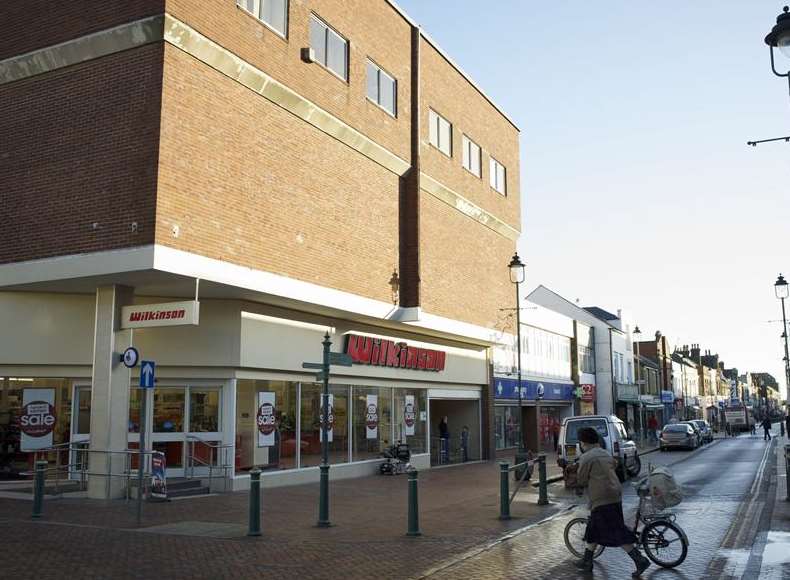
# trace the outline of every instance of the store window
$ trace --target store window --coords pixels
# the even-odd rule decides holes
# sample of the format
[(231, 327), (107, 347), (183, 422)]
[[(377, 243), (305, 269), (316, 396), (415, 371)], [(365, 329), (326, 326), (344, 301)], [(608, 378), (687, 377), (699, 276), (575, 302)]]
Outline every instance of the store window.
[(422, 389), (404, 389), (396, 388), (395, 393), (393, 410), (395, 430), (395, 439), (408, 443), (412, 454), (426, 452), (427, 402), (426, 391)]
[(503, 449), (517, 447), (519, 438), (520, 428), (520, 423), (518, 419), (517, 407), (505, 406), (497, 406), (495, 409), (495, 443), (496, 449)]
[(129, 411), (129, 433), (140, 433), (140, 426), (141, 400), (144, 390), (139, 388), (132, 387), (130, 390)]
[(353, 419), (352, 423), (353, 437), (353, 444), (352, 455), (354, 461), (360, 461), (379, 458), (383, 450), (391, 444), (392, 426), (392, 414), (391, 405), (392, 389), (388, 388), (363, 387), (353, 386)]
[[(307, 383), (302, 383), (301, 392), (301, 467), (318, 466), (321, 462), (321, 395), (323, 388), (321, 384)], [(345, 463), (349, 461), (348, 452), (348, 387), (340, 385), (330, 385), (330, 394), (332, 398), (330, 410), (330, 423), (332, 427), (331, 441), (329, 443), (329, 464)]]
[[(297, 413), (298, 383), (282, 381), (250, 380), (238, 380), (237, 385), (236, 428), (236, 470), (247, 470), (255, 466), (265, 469), (291, 469), (297, 467), (298, 447), (296, 434), (297, 426)], [(259, 410), (262, 404), (271, 402), (273, 396), (273, 410), (274, 430), (267, 434), (265, 428), (261, 430), (259, 424), (263, 425), (264, 421), (259, 421)], [(305, 442), (301, 442), (303, 451)]]
[(173, 433), (184, 432), (185, 389), (182, 387), (164, 387), (162, 388), (155, 388), (154, 392), (153, 421), (153, 431), (156, 433)]
[(190, 387), (189, 394), (189, 432), (217, 432), (220, 430), (219, 425), (219, 419), (220, 391), (217, 389), (203, 389)]

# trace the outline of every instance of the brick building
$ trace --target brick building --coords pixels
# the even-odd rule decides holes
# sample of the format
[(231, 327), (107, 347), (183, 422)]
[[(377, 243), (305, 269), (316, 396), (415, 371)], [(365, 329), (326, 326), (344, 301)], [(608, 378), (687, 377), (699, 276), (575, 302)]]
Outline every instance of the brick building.
[[(51, 404), (57, 425), (44, 439), (10, 446), (11, 462), (25, 462), (21, 447), (72, 442), (91, 447), (95, 469), (116, 472), (121, 468), (103, 452), (138, 445), (140, 428), (167, 458), (169, 474), (182, 475), (197, 462), (199, 472), (213, 449), (229, 457), (232, 484), (243, 488), (251, 465), (265, 467), (269, 483), (316, 478), (320, 387), (300, 363), (320, 360), (322, 336), (328, 331), (336, 352), (358, 343), (380, 350), (382, 363), (362, 355), (351, 368), (332, 368), (334, 474), (369, 473), (380, 450), (400, 437), (409, 440), (418, 466), (435, 462), (438, 417), (447, 415), (456, 447), (465, 426), (468, 458), (489, 456), (493, 443), (490, 350), (500, 309), (513, 301), (506, 267), (520, 231), (518, 127), (396, 4), (381, 0), (142, 0), (53, 4), (36, 1), (0, 7), (0, 214), (0, 323), (16, 331), (0, 337), (0, 428), (12, 438), (28, 398), (43, 397)], [(116, 357), (132, 344), (157, 365), (157, 386), (144, 394), (150, 416), (140, 417), (139, 366), (129, 372)], [(184, 303), (191, 326), (164, 326), (175, 321), (150, 313), (155, 327), (129, 323), (129, 308), (172, 302)], [(256, 432), (256, 414), (271, 400), (275, 435)], [(92, 496), (119, 495), (119, 484), (94, 478), (88, 488)], [(378, 428), (366, 430), (366, 411), (373, 404)]]

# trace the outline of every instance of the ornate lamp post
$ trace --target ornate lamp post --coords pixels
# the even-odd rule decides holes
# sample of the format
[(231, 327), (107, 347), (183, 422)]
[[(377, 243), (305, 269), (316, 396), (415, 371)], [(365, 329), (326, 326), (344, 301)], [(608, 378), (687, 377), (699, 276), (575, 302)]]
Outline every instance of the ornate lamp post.
[(520, 463), (526, 459), (526, 453), (524, 445), (524, 431), (522, 427), (523, 420), (522, 413), (522, 383), (521, 342), (520, 311), (520, 298), (519, 289), (520, 285), (525, 279), (525, 266), (516, 252), (512, 258), (508, 266), (510, 275), (510, 281), (515, 285), (516, 295), (516, 331), (517, 343), (516, 347), (517, 353), (517, 383), (518, 405), (518, 421), (519, 435), (518, 449), (516, 457), (516, 463)]
[[(636, 382), (638, 386), (639, 393), (642, 393), (641, 385), (640, 352), (641, 331), (638, 325), (636, 325), (632, 333), (636, 347), (636, 375), (637, 377)], [(644, 412), (642, 409), (642, 402), (641, 397), (639, 398), (640, 410), (639, 418), (640, 424), (640, 431), (643, 435), (645, 432), (645, 421)]]
[(784, 356), (785, 372), (786, 388), (790, 388), (790, 357), (788, 354), (788, 341), (787, 324), (785, 304), (785, 300), (790, 294), (790, 289), (787, 282), (781, 274), (780, 274), (774, 285), (776, 297), (781, 301), (782, 309), (782, 319), (783, 323), (781, 336), (784, 342)]

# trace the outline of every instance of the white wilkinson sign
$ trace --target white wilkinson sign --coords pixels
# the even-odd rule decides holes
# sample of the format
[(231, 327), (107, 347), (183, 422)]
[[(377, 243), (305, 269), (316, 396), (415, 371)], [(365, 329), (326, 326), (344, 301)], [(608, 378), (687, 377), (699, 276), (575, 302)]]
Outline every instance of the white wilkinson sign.
[(170, 326), (199, 325), (199, 301), (187, 301), (185, 302), (176, 302), (128, 306), (122, 308), (122, 319), (121, 328), (125, 329)]

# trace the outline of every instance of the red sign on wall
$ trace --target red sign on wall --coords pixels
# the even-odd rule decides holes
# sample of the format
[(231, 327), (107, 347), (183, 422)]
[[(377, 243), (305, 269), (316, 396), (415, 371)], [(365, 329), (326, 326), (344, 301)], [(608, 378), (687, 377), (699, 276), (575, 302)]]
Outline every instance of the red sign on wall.
[(582, 384), (580, 386), (582, 390), (581, 401), (592, 402), (595, 400), (595, 385), (589, 384)]
[(391, 340), (360, 336), (351, 334), (347, 335), (346, 352), (355, 364), (362, 364), (438, 372), (445, 370), (446, 353), (442, 351), (409, 346), (404, 342), (396, 342)]

